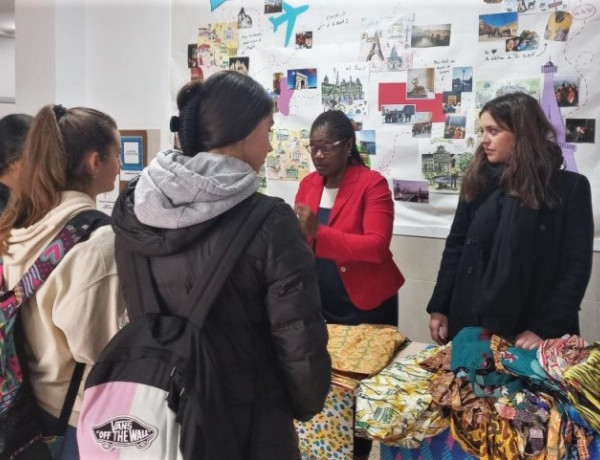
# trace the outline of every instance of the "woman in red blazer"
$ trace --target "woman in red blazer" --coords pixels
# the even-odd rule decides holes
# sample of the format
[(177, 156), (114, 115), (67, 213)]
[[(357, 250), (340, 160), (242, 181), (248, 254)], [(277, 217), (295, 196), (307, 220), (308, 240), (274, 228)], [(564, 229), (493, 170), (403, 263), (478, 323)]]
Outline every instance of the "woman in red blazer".
[[(362, 161), (356, 146), (356, 138), (352, 123), (342, 111), (327, 111), (318, 116), (312, 124), (308, 149), (316, 170), (302, 180), (295, 201), (295, 208), (301, 228), (316, 256), (323, 315), (328, 322), (339, 324), (389, 324), (397, 326), (398, 320), (397, 293), (405, 279), (394, 262), (389, 248), (393, 229), (394, 209), (391, 193), (386, 179), (377, 172), (369, 170)], [(370, 441), (355, 437), (354, 459), (368, 458), (371, 447)]]
[(323, 313), (328, 322), (343, 324), (376, 323), (397, 325), (397, 292), (405, 280), (392, 259), (390, 248), (394, 215), (393, 201), (386, 179), (377, 172), (369, 170), (364, 164), (356, 146), (356, 136), (351, 122), (342, 111), (327, 111), (318, 116), (311, 127), (309, 149), (316, 171), (308, 175), (301, 183), (295, 201), (295, 208), (301, 227), (314, 251), (318, 261)]

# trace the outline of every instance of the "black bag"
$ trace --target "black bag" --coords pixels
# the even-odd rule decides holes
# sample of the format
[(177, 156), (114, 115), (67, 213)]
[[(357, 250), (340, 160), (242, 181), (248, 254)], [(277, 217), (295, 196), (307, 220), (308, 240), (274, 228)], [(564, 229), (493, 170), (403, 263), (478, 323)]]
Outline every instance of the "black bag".
[(57, 428), (54, 433), (42, 433), (39, 410), (29, 379), (24, 339), (19, 316), (20, 308), (37, 290), (70, 249), (79, 242), (85, 241), (96, 228), (110, 223), (109, 216), (99, 211), (92, 210), (81, 213), (69, 221), (44, 250), (13, 289), (2, 294), (0, 300), (0, 459), (29, 459), (44, 460), (54, 458), (58, 453), (81, 381), (85, 365), (81, 363), (76, 364), (61, 412)]
[[(111, 341), (102, 353), (88, 376), (78, 427), (78, 444), (81, 457), (87, 459), (101, 458), (104, 453), (118, 448), (119, 459), (198, 459), (233, 460), (245, 457), (247, 446), (239, 446), (233, 435), (227, 414), (222, 410), (218, 366), (214, 358), (214, 352), (202, 329), (206, 316), (234, 266), (270, 211), (280, 200), (256, 194), (225, 214), (217, 230), (220, 234), (218, 248), (223, 248), (223, 252), (211, 256), (202, 279), (192, 289), (186, 302), (185, 317), (162, 312), (160, 294), (154, 289), (140, 290), (139, 296), (142, 306), (134, 306), (145, 314), (132, 319)], [(153, 280), (148, 259), (137, 254), (129, 254), (137, 275)]]

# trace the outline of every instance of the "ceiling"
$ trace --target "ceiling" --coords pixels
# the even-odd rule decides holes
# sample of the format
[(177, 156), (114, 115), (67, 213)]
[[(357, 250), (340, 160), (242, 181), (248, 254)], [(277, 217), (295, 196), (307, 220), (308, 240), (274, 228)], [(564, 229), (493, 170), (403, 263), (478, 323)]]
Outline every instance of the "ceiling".
[(15, 5), (14, 0), (0, 0), (0, 37), (14, 38), (15, 34)]

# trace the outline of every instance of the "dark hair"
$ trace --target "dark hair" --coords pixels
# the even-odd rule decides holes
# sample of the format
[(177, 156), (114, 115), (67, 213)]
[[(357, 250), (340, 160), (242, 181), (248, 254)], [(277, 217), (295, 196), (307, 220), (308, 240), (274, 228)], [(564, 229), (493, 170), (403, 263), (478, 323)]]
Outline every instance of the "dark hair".
[[(502, 95), (486, 103), (480, 111), (480, 116), (487, 112), (499, 125), (513, 133), (515, 140), (513, 152), (506, 161), (501, 180), (501, 186), (512, 196), (519, 197), (526, 206), (536, 209), (543, 205), (552, 208), (558, 204), (559, 198), (555, 182), (556, 173), (564, 164), (562, 151), (556, 140), (556, 131), (547, 119), (536, 99), (522, 92), (515, 92)], [(476, 150), (473, 161), (466, 172), (461, 189), (461, 198), (469, 202), (474, 201), (484, 189), (486, 185), (484, 170), (487, 159), (483, 145), (480, 143)]]
[(177, 96), (177, 104), (179, 111), (179, 121), (173, 124), (178, 134), (179, 142), (183, 154), (191, 156), (240, 141), (246, 137), (273, 109), (273, 101), (264, 88), (250, 77), (235, 71), (222, 71), (211, 76), (205, 82), (195, 81), (188, 83), (182, 87)]
[(315, 129), (325, 126), (331, 134), (338, 138), (334, 140), (351, 140), (352, 145), (348, 162), (366, 166), (360, 154), (356, 145), (356, 136), (354, 127), (351, 120), (340, 110), (329, 110), (322, 113), (316, 117), (312, 124), (310, 132), (312, 134)]
[(32, 123), (33, 117), (25, 114), (11, 114), (0, 119), (0, 177), (4, 174), (9, 166), (20, 158), (28, 131)]
[(23, 149), (20, 172), (27, 180), (18, 181), (12, 192), (10, 201), (0, 220), (0, 251), (6, 253), (8, 236), (12, 228), (26, 227), (37, 222), (59, 203), (61, 192), (67, 190), (85, 191), (91, 182), (92, 177), (86, 167), (86, 160), (88, 152), (98, 152), (100, 159), (104, 161), (108, 158), (111, 146), (116, 142), (114, 131), (117, 127), (115, 121), (109, 116), (95, 109), (80, 107), (73, 108), (68, 110), (61, 106), (47, 105), (40, 110), (34, 119)]

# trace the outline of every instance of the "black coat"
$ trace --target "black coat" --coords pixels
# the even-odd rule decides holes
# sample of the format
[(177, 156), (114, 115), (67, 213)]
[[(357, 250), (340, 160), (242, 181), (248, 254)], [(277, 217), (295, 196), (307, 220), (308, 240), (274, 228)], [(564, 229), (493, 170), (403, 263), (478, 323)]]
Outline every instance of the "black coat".
[[(208, 315), (204, 328), (216, 351), (227, 402), (223, 410), (231, 414), (231, 428), (242, 446), (254, 446), (244, 459), (299, 459), (298, 441), (292, 419), (307, 420), (322, 409), (330, 384), (331, 363), (327, 350), (327, 329), (320, 310), (320, 299), (313, 255), (301, 232), (295, 215), (289, 205), (280, 201), (271, 212), (237, 264)], [(149, 257), (157, 287), (167, 308), (176, 314), (179, 305), (183, 304), (200, 271), (211, 268), (204, 266), (209, 254), (218, 250), (214, 244), (219, 225), (219, 216), (207, 222), (176, 230), (157, 229), (140, 224), (133, 212), (133, 190), (131, 186), (117, 201), (113, 214), (116, 242), (117, 266), (129, 313), (134, 316), (140, 314), (135, 305), (136, 293), (135, 274), (131, 273), (125, 251), (134, 251)], [(249, 327), (262, 339), (266, 356), (258, 383), (256, 379), (257, 361), (254, 351), (256, 342), (248, 332)], [(141, 280), (143, 290), (151, 280)], [(261, 199), (276, 199), (265, 196)]]
[[(483, 278), (490, 261), (491, 239), (498, 229), (471, 225), (486, 199), (479, 199), (471, 203), (459, 202), (443, 255), (436, 285), (427, 309), (428, 313), (439, 312), (449, 316), (449, 339), (453, 338), (460, 329), (469, 326), (483, 326), (498, 334), (512, 336), (529, 329), (544, 339), (559, 337), (566, 333), (579, 334), (578, 312), (591, 274), (594, 230), (590, 184), (583, 175), (567, 171), (559, 171), (557, 180), (561, 201), (555, 209), (544, 208), (536, 212), (531, 243), (515, 251), (523, 260), (509, 266), (497, 266), (495, 275), (513, 280), (511, 284), (485, 291)], [(507, 313), (515, 306), (507, 303), (516, 292), (521, 292), (522, 303), (517, 307), (516, 317)], [(486, 302), (494, 302), (495, 308), (486, 310)], [(498, 233), (497, 238), (502, 242), (506, 235)]]

